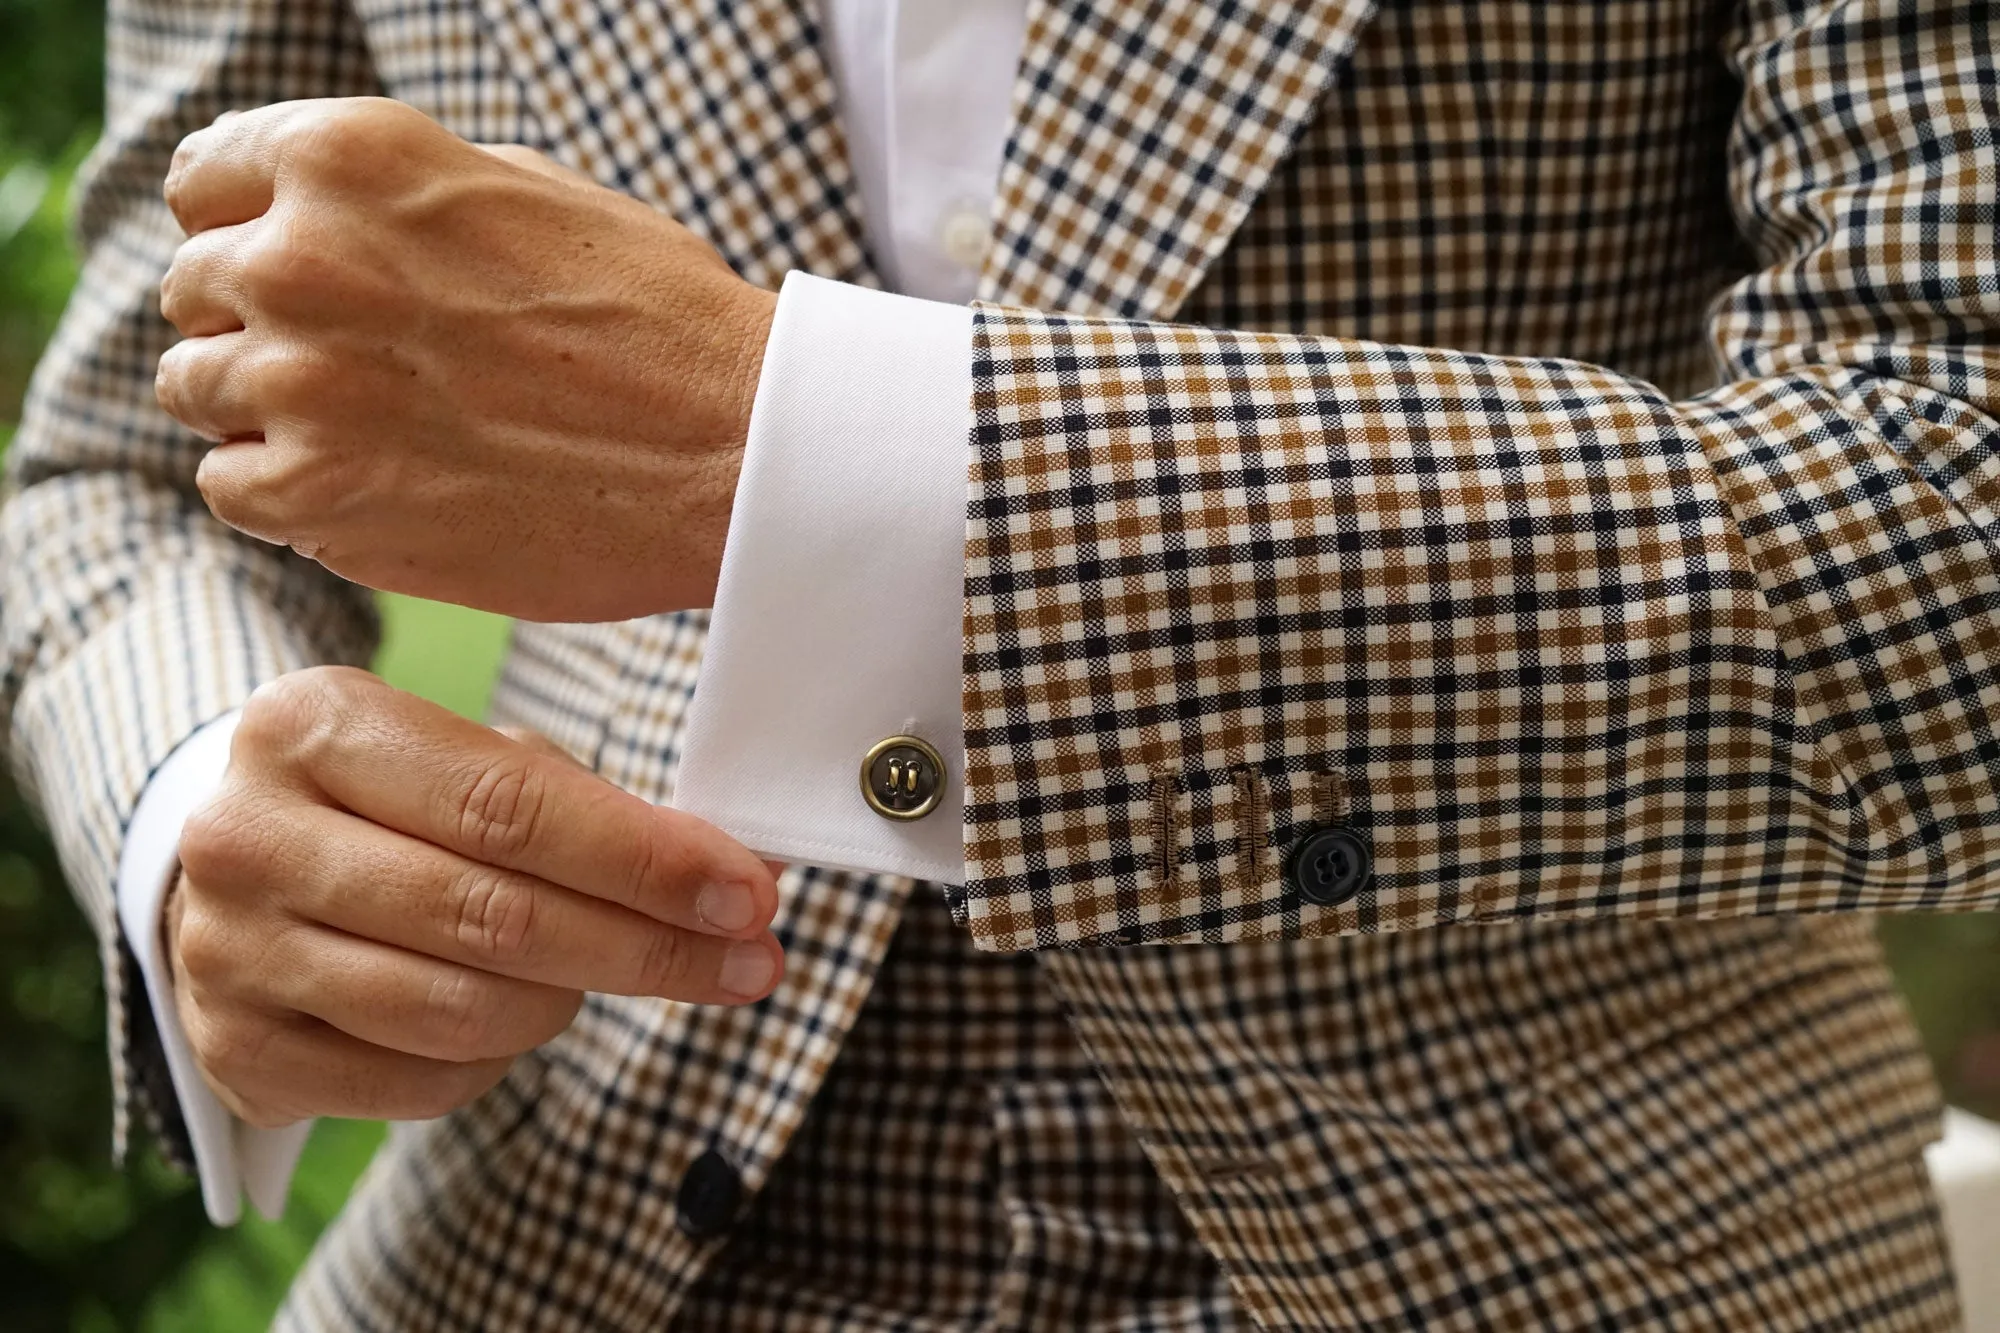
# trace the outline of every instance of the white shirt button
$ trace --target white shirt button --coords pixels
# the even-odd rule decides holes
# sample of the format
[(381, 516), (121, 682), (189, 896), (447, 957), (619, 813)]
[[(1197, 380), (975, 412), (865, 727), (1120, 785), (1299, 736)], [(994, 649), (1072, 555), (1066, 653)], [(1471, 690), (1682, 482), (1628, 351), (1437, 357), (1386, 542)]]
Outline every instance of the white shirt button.
[(946, 257), (964, 269), (977, 271), (984, 259), (989, 237), (989, 219), (984, 211), (968, 206), (956, 209), (946, 216), (940, 230), (940, 246)]

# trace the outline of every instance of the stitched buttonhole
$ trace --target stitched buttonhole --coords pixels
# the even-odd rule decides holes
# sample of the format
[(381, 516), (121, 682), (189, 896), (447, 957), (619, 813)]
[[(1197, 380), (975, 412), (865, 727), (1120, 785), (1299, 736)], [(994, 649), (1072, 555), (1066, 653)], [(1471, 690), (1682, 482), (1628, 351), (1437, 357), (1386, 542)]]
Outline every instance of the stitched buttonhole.
[(1246, 888), (1257, 888), (1264, 883), (1268, 852), (1267, 799), (1262, 774), (1253, 768), (1241, 767), (1233, 770), (1232, 777), (1236, 795), (1237, 867)]
[(1313, 802), (1313, 822), (1319, 826), (1345, 822), (1349, 813), (1349, 804), (1344, 776), (1336, 771), (1328, 770), (1314, 773), (1310, 779)]
[(1152, 851), (1152, 874), (1145, 901), (1151, 906), (1166, 902), (1174, 879), (1178, 860), (1174, 814), (1175, 782), (1171, 776), (1161, 775), (1153, 779), (1151, 799)]

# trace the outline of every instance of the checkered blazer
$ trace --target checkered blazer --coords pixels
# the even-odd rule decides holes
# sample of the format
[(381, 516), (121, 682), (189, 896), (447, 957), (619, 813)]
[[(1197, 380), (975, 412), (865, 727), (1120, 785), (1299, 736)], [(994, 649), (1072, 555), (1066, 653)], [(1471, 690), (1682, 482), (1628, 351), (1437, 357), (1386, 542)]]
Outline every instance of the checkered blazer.
[[(1247, 1311), (1268, 1327), (1951, 1327), (1954, 1297), (1918, 1155), (1938, 1126), (1935, 1094), (1859, 911), (1993, 906), (2000, 803), (2000, 469), (1995, 32), (1985, 0), (1033, 1), (975, 330), (965, 618), (966, 883), (946, 896), (981, 947), (1035, 950), (1126, 1119)], [(365, 594), (213, 522), (191, 484), (201, 448), (154, 405), (158, 281), (179, 238), (158, 187), (177, 139), (229, 106), (386, 90), (471, 139), (528, 143), (677, 216), (764, 286), (792, 268), (874, 283), (812, 11), (802, 0), (112, 0), (109, 122), (78, 209), (88, 264), (14, 444), (0, 549), (7, 737), (104, 943), (120, 1099), (173, 1119), (111, 904), (120, 834), (147, 776), (185, 735), (285, 669), (368, 657), (375, 628)], [(912, 885), (794, 869), (778, 925), (792, 964), (771, 1001), (724, 1011), (604, 998), (484, 1101), (405, 1138), (350, 1234), (394, 1276), (397, 1327), (626, 1327), (668, 1319), (712, 1249), (674, 1229), (668, 1181), (719, 1147), (754, 1191), (768, 1177), (859, 1009)], [(696, 613), (607, 626), (521, 626), (494, 703), (649, 799), (667, 800), (705, 622)], [(1347, 905), (1314, 907), (1278, 873), (1305, 826), (1332, 820), (1368, 839), (1374, 880)]]

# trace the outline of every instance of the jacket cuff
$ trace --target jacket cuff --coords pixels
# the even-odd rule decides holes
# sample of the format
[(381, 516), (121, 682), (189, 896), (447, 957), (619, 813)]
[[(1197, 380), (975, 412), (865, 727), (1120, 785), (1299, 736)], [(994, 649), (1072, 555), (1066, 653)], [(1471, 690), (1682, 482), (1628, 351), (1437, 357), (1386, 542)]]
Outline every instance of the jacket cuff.
[(127, 828), (144, 788), (172, 752), (204, 724), (240, 705), (259, 684), (291, 670), (330, 661), (365, 659), (374, 626), (331, 608), (299, 605), (283, 572), (268, 587), (208, 563), (206, 546), (236, 539), (203, 534), (193, 548), (162, 558), (145, 586), (131, 590), (129, 604), (30, 677), (12, 713), (11, 745), (25, 797), (40, 807), (54, 837), (66, 879), (102, 944), (114, 1101), (112, 1154), (124, 1157), (133, 1107), (130, 1063), (137, 1040), (115, 886)]

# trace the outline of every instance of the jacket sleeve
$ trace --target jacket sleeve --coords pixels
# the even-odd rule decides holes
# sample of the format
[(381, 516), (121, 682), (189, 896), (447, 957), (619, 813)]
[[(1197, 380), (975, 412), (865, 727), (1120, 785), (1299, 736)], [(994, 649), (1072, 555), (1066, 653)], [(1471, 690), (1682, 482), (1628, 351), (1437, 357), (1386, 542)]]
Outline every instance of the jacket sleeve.
[[(2000, 900), (2000, 422), (2000, 164), (1993, 28), (1985, 4), (1751, 0), (1727, 46), (1744, 89), (1730, 138), (1729, 191), (1757, 269), (1720, 295), (1710, 321), (1721, 386), (1687, 401), (1591, 364), (982, 308), (976, 322), (966, 605), (967, 879), (962, 913), (987, 948), (1330, 934), (1509, 919), (1991, 907)], [(1315, 903), (1282, 873), (1307, 828), (1335, 823), (1359, 834), (1373, 872), (1346, 902)]]
[(182, 236), (160, 193), (177, 142), (224, 111), (294, 98), (379, 92), (359, 31), (343, 0), (113, 0), (109, 13), (106, 133), (80, 179), (76, 219), (85, 258), (80, 281), (35, 378), (7, 462), (7, 493), (0, 517), (0, 727), (19, 779), (50, 825), (68, 878), (103, 944), (116, 1101), (116, 1149), (122, 1153), (132, 1104), (162, 1129), (174, 1156), (177, 1115), (133, 959), (117, 928), (113, 884), (124, 828), (149, 777), (180, 741), (276, 675), (308, 664), (365, 661), (376, 638), (371, 600), (290, 552), (237, 536), (207, 514), (193, 480), (204, 445), (165, 415), (153, 397), (157, 358), (176, 336), (158, 314), (158, 284)]

